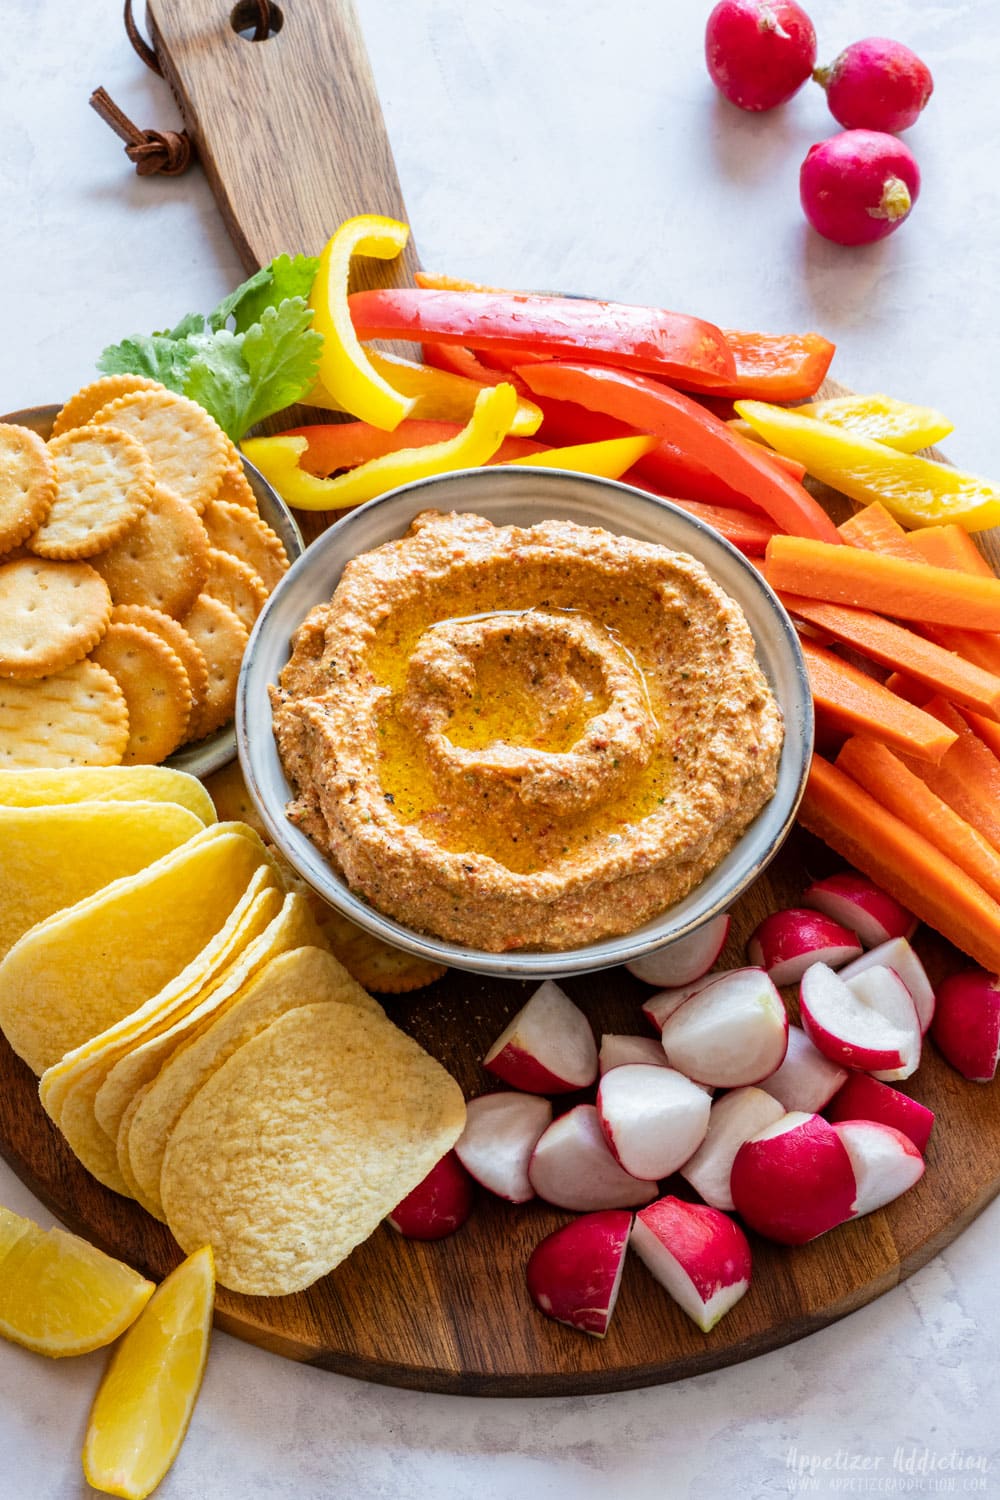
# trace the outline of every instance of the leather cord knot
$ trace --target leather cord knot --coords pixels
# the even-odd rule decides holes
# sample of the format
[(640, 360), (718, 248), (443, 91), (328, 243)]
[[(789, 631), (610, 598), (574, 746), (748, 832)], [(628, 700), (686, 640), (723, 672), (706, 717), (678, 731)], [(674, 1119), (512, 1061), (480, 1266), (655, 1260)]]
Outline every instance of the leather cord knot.
[(114, 102), (103, 88), (98, 88), (91, 94), (90, 105), (124, 142), (126, 154), (140, 176), (160, 173), (170, 176), (180, 175), (190, 164), (193, 153), (192, 143), (186, 132), (149, 130), (142, 130), (134, 124)]

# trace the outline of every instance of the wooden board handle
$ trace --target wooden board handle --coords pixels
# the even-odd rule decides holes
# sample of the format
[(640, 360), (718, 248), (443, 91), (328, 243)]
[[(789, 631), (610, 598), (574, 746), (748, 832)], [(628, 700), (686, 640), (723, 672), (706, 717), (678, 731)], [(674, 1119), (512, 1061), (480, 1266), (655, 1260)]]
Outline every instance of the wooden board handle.
[[(292, 0), (281, 9), (281, 27), (259, 43), (233, 29), (234, 0), (147, 0), (147, 22), (160, 64), (172, 89), (235, 246), (248, 271), (258, 268), (283, 251), (317, 253), (341, 220), (365, 211), (406, 219), (404, 203), (360, 26), (351, 0)], [(366, 259), (358, 265), (358, 286), (397, 285), (411, 279), (418, 262), (412, 243), (395, 263)]]

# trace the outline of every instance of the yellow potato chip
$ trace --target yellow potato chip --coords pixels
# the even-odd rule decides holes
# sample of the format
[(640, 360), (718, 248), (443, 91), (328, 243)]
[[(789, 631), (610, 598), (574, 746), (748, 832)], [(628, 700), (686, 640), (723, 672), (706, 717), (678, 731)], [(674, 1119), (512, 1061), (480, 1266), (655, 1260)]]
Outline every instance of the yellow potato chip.
[[(174, 802), (192, 812), (205, 826), (218, 820), (211, 798), (199, 780), (188, 773), (165, 767), (144, 767), (86, 767), (55, 769), (0, 770), (0, 806), (19, 806), (26, 807), (94, 800)], [(241, 820), (227, 815), (227, 822)]]
[(51, 441), (48, 448), (55, 464), (58, 487), (56, 498), (39, 528), (26, 541), (30, 549), (39, 556), (56, 559), (85, 558), (102, 551), (119, 539), (146, 509), (153, 494), (154, 472), (146, 453), (135, 439), (110, 427), (90, 427), (71, 430)]
[(4, 898), (0, 905), (0, 960), (30, 927), (119, 878), (138, 872), (196, 834), (204, 825), (191, 811), (169, 802), (80, 802), (68, 804), (17, 808), (0, 806), (0, 869), (10, 873), (4, 878)]
[(0, 565), (0, 676), (16, 679), (35, 679), (53, 675), (81, 660), (97, 645), (107, 628), (111, 612), (110, 592), (100, 574), (85, 562), (54, 562), (32, 556)]
[[(96, 1116), (96, 1099), (114, 1063), (143, 1037), (168, 1026), (173, 1015), (196, 1002), (203, 992), (197, 963), (188, 967), (189, 979), (178, 979), (142, 1008), (142, 1019), (130, 1018), (128, 1026), (109, 1029), (102, 1039), (94, 1039), (93, 1050), (78, 1049), (79, 1060), (60, 1069), (57, 1078), (52, 1069), (43, 1075), (40, 1097), (76, 1156), (94, 1177), (115, 1191), (127, 1193), (127, 1184), (118, 1167), (115, 1134), (108, 1134)], [(281, 899), (271, 888), (255, 895), (236, 931), (230, 931), (226, 944), (217, 944), (212, 962), (216, 967), (215, 982), (247, 938), (260, 930)]]
[(182, 1114), (167, 1144), (159, 1185), (168, 1226), (184, 1250), (212, 1244), (220, 1284), (251, 1295), (285, 1295), (305, 1288), (339, 1264), (423, 1178), (456, 1141), (464, 1126), (465, 1104), (457, 1083), (439, 1063), (383, 1016), (336, 1002), (319, 1002), (290, 1009), (231, 1055), (206, 1081)]
[(63, 1101), (71, 1086), (76, 1085), (93, 1062), (103, 1059), (102, 1078), (133, 1041), (166, 1016), (170, 1020), (221, 978), (246, 947), (268, 926), (283, 900), (274, 870), (267, 864), (256, 869), (224, 922), (199, 952), (154, 995), (107, 1028), (73, 1048), (42, 1074), (39, 1089), (41, 1101), (53, 1119), (59, 1124)]
[(111, 425), (127, 432), (140, 442), (148, 454), (161, 484), (200, 513), (219, 490), (229, 457), (227, 437), (205, 410), (193, 400), (164, 389), (131, 392), (100, 408), (91, 420), (94, 424)]
[(0, 767), (11, 769), (120, 764), (128, 739), (128, 711), (120, 688), (112, 675), (87, 658), (51, 676), (25, 681), (0, 679)]
[(194, 958), (225, 921), (257, 868), (270, 860), (254, 832), (240, 824), (214, 824), (143, 871), (117, 881), (30, 929), (0, 963), (0, 1026), (14, 1050), (39, 1075), (68, 1052), (136, 1010)]
[(243, 984), (230, 1003), (191, 1039), (178, 1045), (154, 1077), (135, 1097), (137, 1107), (130, 1113), (126, 1137), (119, 1134), (118, 1159), (127, 1180), (130, 1172), (144, 1203), (153, 1203), (158, 1217), (163, 1217), (158, 1184), (167, 1140), (188, 1104), (208, 1078), (241, 1046), (288, 1009), (322, 1000), (351, 1004), (368, 1011), (380, 1011), (375, 1001), (358, 986), (330, 953), (315, 947), (299, 947), (271, 959)]
[(155, 390), (164, 388), (160, 383), (146, 377), (129, 373), (120, 373), (104, 376), (89, 383), (68, 400), (57, 415), (53, 424), (51, 436), (56, 437), (69, 430), (85, 425), (100, 409), (119, 397), (138, 390)]
[(162, 1221), (162, 1206), (148, 1198), (143, 1192), (134, 1174), (128, 1151), (128, 1138), (133, 1118), (151, 1084), (141, 1087), (131, 1099), (121, 1120), (115, 1144), (118, 1169), (126, 1190), (127, 1195), (139, 1203), (148, 1213)]
[(190, 683), (180, 659), (163, 637), (138, 625), (116, 623), (109, 626), (90, 657), (115, 678), (125, 697), (129, 715), (129, 737), (122, 759), (125, 764), (157, 764), (165, 758), (185, 740), (193, 700)]

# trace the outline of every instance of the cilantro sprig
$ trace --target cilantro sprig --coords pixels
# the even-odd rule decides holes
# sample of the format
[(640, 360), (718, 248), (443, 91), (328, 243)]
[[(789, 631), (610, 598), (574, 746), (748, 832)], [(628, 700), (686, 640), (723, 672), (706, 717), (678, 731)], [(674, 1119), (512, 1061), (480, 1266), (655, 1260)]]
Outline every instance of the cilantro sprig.
[(210, 314), (187, 314), (173, 329), (129, 337), (103, 350), (96, 364), (101, 373), (136, 373), (152, 378), (200, 403), (235, 442), (267, 416), (302, 398), (315, 383), (323, 337), (311, 327), (313, 313), (306, 302), (319, 263), (314, 257), (281, 255), (236, 288)]

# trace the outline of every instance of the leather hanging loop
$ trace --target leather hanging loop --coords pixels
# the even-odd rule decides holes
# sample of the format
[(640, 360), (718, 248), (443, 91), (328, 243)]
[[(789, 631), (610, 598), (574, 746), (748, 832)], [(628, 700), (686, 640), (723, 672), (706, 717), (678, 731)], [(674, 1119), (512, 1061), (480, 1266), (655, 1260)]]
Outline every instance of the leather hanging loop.
[(90, 97), (90, 105), (118, 136), (124, 142), (126, 154), (140, 176), (160, 174), (171, 176), (181, 175), (190, 164), (193, 154), (192, 142), (186, 132), (142, 130), (134, 124), (114, 102), (103, 88), (97, 88)]

